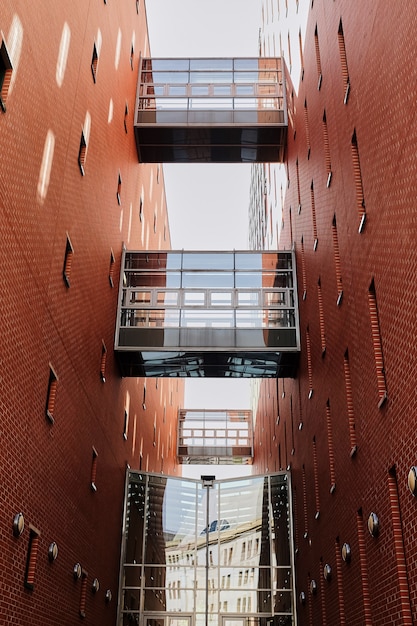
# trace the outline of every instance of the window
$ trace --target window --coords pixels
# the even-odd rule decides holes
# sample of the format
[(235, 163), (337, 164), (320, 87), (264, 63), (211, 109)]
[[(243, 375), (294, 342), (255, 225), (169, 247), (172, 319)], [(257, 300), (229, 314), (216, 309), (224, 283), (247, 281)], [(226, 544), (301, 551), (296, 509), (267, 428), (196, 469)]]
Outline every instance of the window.
[(134, 67), (134, 49), (133, 42), (131, 46), (130, 59), (130, 63), (132, 71), (133, 71)]
[(325, 161), (327, 176), (327, 187), (329, 187), (331, 182), (332, 175), (331, 164), (330, 152), (328, 132), (327, 119), (326, 113), (324, 110), (322, 121), (323, 140)]
[[(301, 72), (301, 78), (303, 81), (304, 73), (304, 66), (303, 47), (302, 37), (301, 28), (299, 31), (299, 50), (300, 54)], [(297, 12), (298, 10), (298, 1), (297, 3)]]
[(320, 91), (322, 80), (322, 74), (321, 61), (319, 44), (318, 33), (317, 25), (316, 25), (314, 34), (315, 46), (316, 61), (318, 80), (318, 88)]
[(0, 48), (0, 106), (3, 112), (6, 112), (6, 102), (10, 84), (12, 73), (12, 65), (6, 45), (3, 39)]
[(138, 15), (139, 13), (139, 0), (136, 0), (136, 11)]
[(368, 292), (368, 298), (371, 328), (372, 339), (374, 350), (374, 355), (377, 378), (377, 383), (379, 398), (378, 408), (381, 408), (385, 403), (387, 399), (387, 393), (384, 362), (378, 309), (377, 304), (375, 286), (373, 279)]
[(73, 256), (74, 252), (69, 236), (67, 234), (65, 253), (64, 257), (63, 272), (63, 278), (65, 283), (68, 288), (70, 287), (70, 277), (71, 273)]
[(332, 233), (334, 253), (334, 258), (336, 278), (337, 288), (338, 294), (337, 301), (337, 305), (340, 306), (342, 302), (343, 296), (343, 290), (341, 268), (341, 262), (339, 248), (336, 219), (336, 216), (334, 215), (332, 223)]
[(128, 412), (125, 408), (124, 412), (123, 429), (123, 439), (126, 440), (128, 439)]
[(342, 20), (340, 20), (338, 31), (338, 38), (340, 58), (342, 71), (342, 75), (344, 86), (344, 104), (347, 104), (348, 99), (350, 90), (350, 81), (348, 69), (346, 52), (345, 45), (344, 35), (343, 31)]
[(57, 388), (58, 378), (55, 372), (51, 366), (50, 366), (48, 386), (46, 406), (45, 410), (46, 412), (46, 416), (51, 423), (54, 424), (54, 415), (56, 395)]
[(146, 384), (145, 383), (143, 389), (143, 393), (142, 406), (143, 410), (146, 410)]
[(91, 471), (90, 482), (92, 491), (96, 492), (97, 490), (96, 482), (97, 466), (97, 462), (98, 454), (95, 448), (93, 446), (92, 456)]
[(127, 124), (129, 111), (128, 107), (128, 103), (126, 101), (125, 105), (124, 120), (124, 126), (125, 132), (127, 135), (128, 131), (128, 126)]
[(308, 158), (309, 160), (311, 151), (310, 136), (309, 122), (308, 115), (307, 102), (305, 99), (304, 104), (304, 115), (305, 131), (306, 135), (307, 153), (307, 160)]
[(314, 190), (314, 183), (312, 180), (310, 188), (311, 208), (312, 216), (313, 230), (314, 242), (313, 247), (314, 251), (316, 251), (318, 244), (317, 222), (316, 217), (315, 199)]
[(326, 338), (325, 333), (324, 314), (323, 301), (321, 284), (321, 280), (319, 277), (317, 286), (318, 290), (318, 298), (319, 318), (320, 334), (321, 340), (322, 356), (324, 356), (326, 352)]
[(98, 62), (98, 53), (96, 43), (94, 43), (91, 64), (91, 69), (94, 82), (95, 84), (96, 80)]
[(356, 132), (355, 130), (352, 137), (351, 144), (352, 160), (353, 166), (357, 209), (360, 222), (358, 230), (360, 234), (364, 227), (366, 219), (365, 204), (362, 176), (360, 163), (358, 146)]
[(104, 341), (102, 341), (101, 357), (100, 368), (100, 377), (103, 383), (106, 381), (105, 374), (106, 367), (107, 351)]
[(121, 205), (121, 191), (122, 181), (120, 172), (119, 171), (118, 178), (117, 191), (116, 195), (118, 204)]
[(141, 223), (143, 220), (143, 193), (142, 193), (139, 200), (139, 217)]
[(88, 574), (83, 568), (82, 570), (81, 581), (81, 585), (80, 604), (79, 611), (80, 617), (85, 618), (86, 616), (86, 606), (87, 586), (87, 582)]
[(113, 251), (111, 250), (110, 258), (109, 271), (109, 282), (111, 287), (113, 288), (114, 286), (113, 276), (114, 276), (115, 259)]
[(27, 556), (24, 584), (25, 587), (30, 590), (33, 590), (34, 586), (36, 564), (38, 552), (40, 532), (34, 528), (30, 526), (29, 542)]
[(81, 136), (78, 157), (78, 162), (80, 170), (83, 176), (85, 175), (85, 165), (87, 146), (86, 137), (85, 139), (84, 131), (82, 131)]

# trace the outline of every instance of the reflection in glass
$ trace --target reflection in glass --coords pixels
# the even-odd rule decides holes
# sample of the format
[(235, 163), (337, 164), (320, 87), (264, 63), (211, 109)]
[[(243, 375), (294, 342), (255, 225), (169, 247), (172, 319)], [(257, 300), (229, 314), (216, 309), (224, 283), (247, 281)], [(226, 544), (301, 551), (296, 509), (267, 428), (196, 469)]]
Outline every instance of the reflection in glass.
[(206, 602), (207, 596), (211, 623), (218, 624), (218, 614), (235, 616), (243, 613), (257, 624), (259, 618), (292, 615), (292, 566), (289, 523), (288, 478), (287, 474), (218, 481), (209, 490), (203, 487), (201, 481), (172, 478), (130, 471), (126, 503), (122, 577), (121, 581), (120, 624), (127, 625), (132, 616), (145, 612), (168, 616), (162, 626), (192, 617), (195, 624), (204, 624)]

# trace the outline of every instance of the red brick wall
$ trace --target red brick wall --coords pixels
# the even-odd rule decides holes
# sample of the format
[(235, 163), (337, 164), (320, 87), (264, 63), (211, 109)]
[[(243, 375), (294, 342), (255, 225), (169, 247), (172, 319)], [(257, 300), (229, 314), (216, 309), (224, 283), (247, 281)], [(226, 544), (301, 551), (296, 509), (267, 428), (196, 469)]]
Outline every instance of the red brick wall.
[[(414, 56), (417, 5), (410, 0), (400, 3), (314, 0), (309, 17), (304, 55), (305, 66), (304, 79), (295, 90), (294, 127), (289, 129), (288, 164), (290, 182), (286, 197), (281, 248), (296, 244), (299, 281), (301, 285), (301, 239), (304, 243), (307, 291), (305, 301), (299, 287), (302, 351), (298, 379), (278, 381), (279, 424), (275, 426), (276, 439), (270, 437), (271, 425), (277, 416), (276, 395), (270, 393), (271, 382), (264, 382), (258, 412), (256, 439), (257, 472), (291, 465), (295, 492), (297, 595), (304, 589), (308, 604), (298, 607), (300, 624), (365, 624), (369, 614), (373, 624), (408, 624), (407, 605), (411, 597), (413, 619), (417, 620), (417, 582), (415, 524), (417, 502), (406, 487), (409, 467), (417, 463), (415, 365), (417, 361), (415, 280), (417, 275), (416, 234), (416, 212), (417, 180), (415, 99), (417, 71)], [(380, 409), (367, 291), (373, 279), (375, 285), (388, 398)], [(356, 129), (367, 218), (362, 234), (358, 232), (359, 220), (350, 142)], [(357, 453), (352, 459), (344, 373), (344, 353), (349, 352)], [(344, 93), (338, 42), (339, 19), (342, 19), (351, 89), (347, 104), (343, 103)], [(369, 598), (365, 605), (356, 512), (362, 511)], [(395, 528), (389, 489), (389, 470), (395, 466), (402, 526)], [(344, 301), (338, 307), (332, 223), (336, 218)], [(340, 546), (347, 541), (352, 547), (352, 563), (341, 563), (341, 576), (337, 577), (335, 542), (338, 537)], [(322, 566), (327, 562), (333, 567), (332, 582), (318, 585), (318, 596), (310, 596), (308, 580), (322, 578)], [(322, 119), (326, 110), (332, 177), (327, 188)], [(312, 180), (314, 185), (319, 245), (314, 252), (310, 194)], [(326, 351), (322, 356), (317, 287), (321, 280)], [(375, 511), (380, 519), (380, 536), (373, 540), (365, 526), (370, 511)], [(332, 494), (326, 404), (329, 408), (336, 488)], [(307, 327), (310, 335), (313, 394), (309, 400), (306, 342)], [(317, 25), (323, 82), (318, 90), (314, 34)], [(320, 514), (317, 520), (313, 443), (315, 437)], [(408, 582), (400, 586), (399, 566), (403, 544)], [(307, 100), (311, 153), (308, 159), (303, 101)], [(301, 210), (298, 214), (296, 159), (299, 163)], [(301, 476), (305, 470), (305, 494)]]
[[(125, 466), (178, 474), (175, 455), (177, 407), (182, 405), (182, 383), (147, 380), (146, 410), (142, 407), (144, 380), (120, 379), (113, 353), (114, 331), (122, 244), (130, 249), (170, 247), (162, 169), (158, 177), (158, 165), (138, 165), (133, 132), (133, 116), (139, 53), (146, 53), (146, 17), (142, 0), (137, 15), (135, 2), (77, 2), (60, 6), (51, 0), (31, 4), (20, 0), (3, 0), (0, 10), (0, 28), (10, 49), (8, 34), (16, 14), (24, 31), (19, 66), (13, 70), (15, 81), (6, 101), (7, 113), (0, 112), (0, 316), (2, 323), (0, 346), (1, 451), (0, 460), (0, 554), (1, 624), (75, 624), (80, 606), (81, 582), (73, 580), (72, 569), (77, 561), (88, 572), (86, 606), (87, 622), (101, 626), (115, 623), (116, 614)], [(41, 532), (33, 592), (23, 587), (30, 523)], [(54, 132), (55, 146), (49, 185), (45, 199), (38, 198), (37, 188), (47, 130)], [(58, 87), (55, 76), (60, 39), (65, 20), (72, 33), (63, 85)], [(50, 363), (58, 376), (53, 425), (44, 416)], [(77, 161), (82, 129), (87, 111), (91, 114), (91, 130), (83, 178)], [(62, 274), (67, 233), (74, 249), (69, 289), (65, 284)], [(98, 27), (103, 35), (95, 84), (90, 66)], [(12, 519), (19, 510), (24, 513), (26, 524), (22, 537), (13, 538)], [(93, 447), (97, 452), (97, 493), (90, 488)], [(47, 550), (52, 540), (58, 543), (59, 555), (53, 564), (48, 563)], [(99, 376), (103, 341), (107, 349), (105, 384)], [(127, 439), (122, 438), (127, 392), (130, 398)], [(114, 289), (108, 279), (111, 250), (115, 256)], [(144, 222), (139, 222), (139, 200), (143, 185), (144, 191)], [(121, 34), (120, 60), (116, 70), (115, 53), (119, 27)], [(120, 207), (116, 199), (118, 173), (122, 178)], [(94, 596), (90, 588), (95, 577), (100, 581), (100, 591)], [(130, 64), (132, 33), (135, 37), (133, 71)], [(106, 605), (105, 590), (112, 590), (113, 601)], [(110, 97), (114, 108), (113, 119), (108, 123)], [(126, 103), (128, 110), (126, 134), (124, 124)], [(154, 233), (154, 209), (157, 213), (157, 225)]]

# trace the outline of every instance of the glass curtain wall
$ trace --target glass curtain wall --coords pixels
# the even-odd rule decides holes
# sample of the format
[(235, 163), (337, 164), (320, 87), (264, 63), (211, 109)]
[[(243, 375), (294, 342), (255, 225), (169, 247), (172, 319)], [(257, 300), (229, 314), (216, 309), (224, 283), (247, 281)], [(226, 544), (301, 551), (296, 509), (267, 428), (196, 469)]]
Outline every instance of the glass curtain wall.
[(290, 478), (288, 473), (212, 482), (210, 487), (198, 480), (174, 478), (132, 471), (128, 472), (119, 598), (119, 626), (134, 624), (150, 626), (227, 626), (230, 620), (243, 625), (291, 624), (295, 623), (295, 607), (293, 595), (293, 560), (291, 528)]

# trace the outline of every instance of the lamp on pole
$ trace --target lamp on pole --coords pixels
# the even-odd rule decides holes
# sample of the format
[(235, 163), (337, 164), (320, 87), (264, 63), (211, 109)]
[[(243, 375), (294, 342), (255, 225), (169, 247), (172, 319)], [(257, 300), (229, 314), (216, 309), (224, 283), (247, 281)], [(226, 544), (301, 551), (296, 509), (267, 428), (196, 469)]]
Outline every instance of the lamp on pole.
[(215, 476), (209, 475), (201, 475), (202, 484), (203, 488), (207, 488), (206, 507), (206, 563), (205, 567), (206, 571), (206, 581), (205, 588), (206, 586), (205, 619), (205, 626), (208, 626), (209, 602), (209, 536), (210, 515), (209, 504), (209, 490), (214, 486)]

